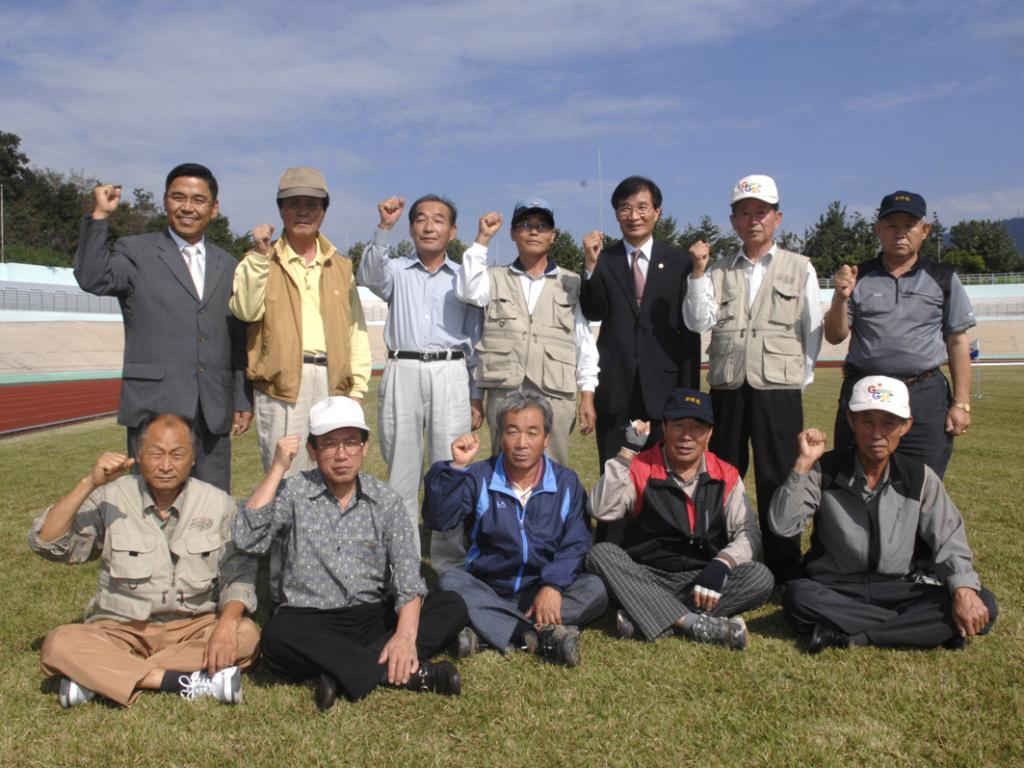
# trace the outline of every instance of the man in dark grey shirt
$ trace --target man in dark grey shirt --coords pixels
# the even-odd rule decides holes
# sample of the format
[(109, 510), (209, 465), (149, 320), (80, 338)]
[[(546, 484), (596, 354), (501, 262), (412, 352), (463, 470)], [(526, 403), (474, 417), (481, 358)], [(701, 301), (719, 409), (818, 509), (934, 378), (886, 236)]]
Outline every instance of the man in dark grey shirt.
[(265, 626), (261, 642), (265, 663), (276, 675), (295, 680), (317, 677), (316, 704), (323, 711), (333, 706), (338, 688), (351, 700), (363, 698), (381, 683), (456, 696), (462, 690), (459, 674), (451, 662), (430, 663), (427, 659), (454, 641), (467, 620), (466, 604), (457, 594), (439, 591), (429, 595), (420, 573), (415, 533), (399, 495), (385, 483), (359, 472), (368, 451), (369, 430), (359, 402), (338, 395), (318, 402), (310, 411), (308, 450), (317, 468), (284, 480), (284, 476), (300, 446), (298, 434), (281, 438), (266, 476), (239, 511), (234, 528), (237, 546), (243, 551), (262, 555), (277, 537), (283, 541), (282, 590), (284, 601)]
[[(887, 375), (905, 382), (910, 392), (913, 426), (900, 445), (900, 453), (920, 459), (942, 477), (952, 452), (953, 437), (965, 435), (971, 423), (970, 406), (971, 371), (967, 330), (976, 324), (972, 306), (953, 268), (922, 257), (918, 252), (930, 233), (924, 198), (915, 193), (899, 191), (883, 197), (875, 228), (883, 249), (877, 258), (856, 268), (845, 264), (836, 274), (833, 300), (824, 317), (824, 335), (829, 343), (838, 344), (850, 337), (835, 427), (835, 448), (846, 448), (854, 442), (844, 414), (854, 381), (869, 374)], [(939, 367), (948, 361), (953, 391)]]

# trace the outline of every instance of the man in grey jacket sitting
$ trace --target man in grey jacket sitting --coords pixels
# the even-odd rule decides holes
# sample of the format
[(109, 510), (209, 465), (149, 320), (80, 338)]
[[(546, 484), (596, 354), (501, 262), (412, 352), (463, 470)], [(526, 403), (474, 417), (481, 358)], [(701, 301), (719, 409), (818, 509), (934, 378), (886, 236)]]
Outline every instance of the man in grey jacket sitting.
[(826, 435), (813, 427), (798, 434), (800, 453), (784, 485), (775, 493), (770, 510), (770, 524), (776, 535), (798, 535), (813, 518), (813, 532), (805, 563), (807, 577), (789, 583), (784, 596), (784, 614), (797, 632), (809, 636), (808, 650), (814, 654), (828, 647), (867, 645), (894, 647), (962, 647), (968, 637), (988, 633), (997, 616), (995, 597), (980, 584), (966, 536), (963, 519), (935, 472), (918, 460), (893, 453), (912, 424), (907, 386), (897, 379), (873, 375), (855, 383), (846, 414), (855, 438), (854, 446), (825, 453)]

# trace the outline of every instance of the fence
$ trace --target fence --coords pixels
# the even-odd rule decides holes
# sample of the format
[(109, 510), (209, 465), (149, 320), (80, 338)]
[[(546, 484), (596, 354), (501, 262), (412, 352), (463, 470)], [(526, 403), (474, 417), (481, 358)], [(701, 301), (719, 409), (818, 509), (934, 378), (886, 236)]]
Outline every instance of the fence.
[[(1016, 272), (1018, 273), (1000, 273), (968, 274), (958, 273), (961, 283), (966, 286), (971, 285), (1021, 284), (1024, 284), (1024, 273)], [(832, 278), (819, 278), (819, 284), (822, 289), (831, 289), (835, 286)]]
[(40, 289), (22, 289), (5, 286), (0, 289), (0, 309), (9, 310), (78, 313), (121, 314), (118, 302), (114, 297), (98, 296), (82, 292), (56, 290), (44, 291)]

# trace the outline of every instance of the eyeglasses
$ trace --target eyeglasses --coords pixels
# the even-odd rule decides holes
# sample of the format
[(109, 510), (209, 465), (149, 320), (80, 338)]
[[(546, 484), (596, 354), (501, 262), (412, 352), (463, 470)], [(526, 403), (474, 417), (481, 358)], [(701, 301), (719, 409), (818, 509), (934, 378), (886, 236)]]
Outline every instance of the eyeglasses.
[(643, 203), (637, 206), (627, 205), (619, 206), (616, 210), (617, 215), (621, 217), (630, 217), (635, 211), (640, 217), (645, 217), (651, 213), (655, 208), (647, 203)]
[(554, 228), (553, 224), (542, 221), (531, 221), (527, 220), (518, 222), (511, 227), (515, 230), (522, 231), (535, 230), (540, 233), (545, 233), (553, 230)]
[(355, 455), (360, 452), (366, 441), (353, 438), (345, 440), (338, 440), (330, 439), (317, 441), (317, 450), (321, 452), (330, 454), (337, 453), (339, 449), (348, 455)]
[(187, 196), (181, 193), (171, 193), (165, 197), (177, 206), (181, 206), (189, 203), (196, 208), (204, 208), (210, 205), (212, 201), (208, 198), (201, 195), (191, 196)]

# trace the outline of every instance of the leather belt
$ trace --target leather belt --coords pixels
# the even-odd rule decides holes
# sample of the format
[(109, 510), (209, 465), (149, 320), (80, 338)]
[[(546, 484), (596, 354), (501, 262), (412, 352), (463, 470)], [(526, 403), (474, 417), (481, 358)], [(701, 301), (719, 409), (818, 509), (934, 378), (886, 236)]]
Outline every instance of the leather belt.
[(303, 354), (303, 364), (309, 364), (327, 366), (327, 355), (317, 355)]
[(388, 359), (418, 360), (422, 362), (431, 362), (464, 359), (465, 354), (462, 350), (452, 349), (447, 350), (419, 351), (388, 350)]
[(850, 378), (859, 379), (871, 375), (883, 375), (900, 380), (908, 387), (937, 375), (941, 375), (941, 370), (938, 368), (934, 368), (910, 377), (885, 374), (868, 374), (848, 364), (843, 366), (843, 374), (844, 378)]

